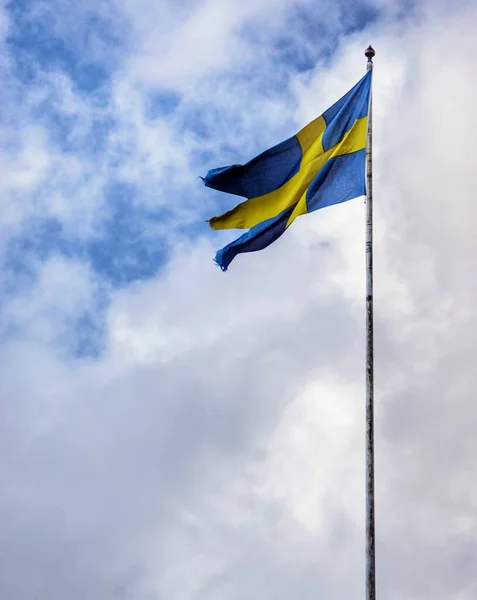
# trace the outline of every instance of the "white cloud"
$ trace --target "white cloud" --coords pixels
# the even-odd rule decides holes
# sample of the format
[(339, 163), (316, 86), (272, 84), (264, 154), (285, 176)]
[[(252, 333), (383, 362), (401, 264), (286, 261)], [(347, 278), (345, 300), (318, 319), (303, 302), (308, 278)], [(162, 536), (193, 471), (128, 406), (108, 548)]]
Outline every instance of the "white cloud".
[[(100, 277), (82, 262), (52, 254), (35, 266), (37, 277), (21, 296), (8, 296), (2, 319), (22, 332), (5, 339), (1, 351), (0, 403), (1, 553), (6, 557), (0, 575), (0, 596), (14, 600), (28, 598), (209, 598), (345, 598), (362, 590), (364, 566), (363, 289), (364, 204), (360, 200), (299, 219), (279, 242), (264, 252), (239, 257), (225, 276), (212, 263), (213, 251), (229, 234), (189, 241), (174, 231), (170, 236), (171, 259), (156, 276), (110, 293), (105, 352), (97, 359), (76, 359), (63, 353), (71, 321), (94, 305)], [(242, 55), (264, 56), (264, 48), (243, 37), (243, 25), (254, 19), (271, 35), (282, 26), (289, 3), (279, 4), (276, 23), (267, 28), (270, 2), (153, 4), (145, 2), (120, 5), (131, 19), (128, 52), (114, 73), (105, 107), (78, 90), (65, 74), (48, 74), (33, 90), (7, 135), (19, 129), (17, 149), (2, 145), (8, 168), (2, 182), (6, 200), (2, 212), (3, 230), (10, 235), (33, 215), (56, 216), (73, 236), (97, 236), (104, 209), (102, 190), (114, 173), (147, 188), (147, 206), (171, 166), (180, 164), (174, 177), (182, 183), (202, 139), (181, 129), (187, 108), (152, 122), (144, 109), (153, 86), (169, 85), (215, 109), (225, 98), (231, 101), (219, 130), (230, 144), (261, 144), (258, 134), (270, 121), (269, 138), (306, 122), (335, 99), (364, 71), (364, 49), (370, 40), (377, 49), (375, 75), (376, 339), (378, 586), (382, 598), (475, 598), (475, 492), (472, 475), (475, 452), (475, 330), (474, 141), (476, 88), (472, 78), (477, 14), (471, 3), (433, 5), (405, 20), (388, 20), (343, 38), (334, 59), (310, 73), (293, 76), (288, 88), (264, 105), (251, 84), (241, 83), (245, 96), (237, 96), (234, 65)], [(75, 116), (75, 151), (64, 152), (50, 136), (47, 124), (31, 110), (45, 92), (58, 113)], [(102, 154), (94, 158), (87, 152), (92, 120), (101, 112), (117, 120)], [(175, 199), (164, 195), (156, 201), (192, 215), (189, 184)], [(211, 89), (210, 70), (222, 77), (220, 90)], [(239, 139), (228, 131), (233, 110)], [(202, 141), (209, 151), (223, 140)], [(64, 32), (65, 22), (58, 18), (54, 26)]]

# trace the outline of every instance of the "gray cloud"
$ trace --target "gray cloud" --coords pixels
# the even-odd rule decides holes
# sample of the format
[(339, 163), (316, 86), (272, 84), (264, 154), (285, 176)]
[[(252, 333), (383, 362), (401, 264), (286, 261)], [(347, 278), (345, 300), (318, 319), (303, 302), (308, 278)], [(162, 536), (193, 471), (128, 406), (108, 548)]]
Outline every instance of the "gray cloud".
[[(10, 600), (95, 598), (182, 599), (325, 597), (340, 599), (363, 593), (363, 281), (363, 206), (360, 200), (298, 221), (283, 240), (263, 253), (243, 257), (226, 276), (213, 267), (211, 239), (186, 240), (173, 236), (173, 258), (156, 277), (112, 293), (107, 318), (107, 347), (99, 360), (78, 360), (65, 355), (56, 335), (88, 299), (97, 282), (87, 269), (51, 260), (31, 293), (8, 305), (4, 315), (28, 322), (21, 335), (6, 340), (1, 350), (0, 493), (0, 596)], [(378, 576), (380, 598), (475, 598), (474, 556), (475, 552), (474, 409), (475, 296), (473, 215), (476, 87), (471, 76), (477, 14), (473, 5), (463, 3), (451, 10), (444, 2), (406, 20), (390, 21), (344, 38), (334, 60), (321, 70), (292, 78), (290, 90), (277, 102), (277, 116), (293, 103), (305, 121), (316, 108), (310, 100), (320, 90), (320, 109), (363, 67), (362, 51), (370, 37), (378, 50), (375, 75), (376, 317)], [(234, 32), (244, 17), (270, 8), (265, 2), (257, 9), (246, 3), (230, 26)], [(246, 138), (263, 116), (244, 116)], [(139, 105), (126, 103), (139, 121)], [(142, 145), (143, 157), (155, 145)], [(132, 178), (143, 172), (135, 163)]]

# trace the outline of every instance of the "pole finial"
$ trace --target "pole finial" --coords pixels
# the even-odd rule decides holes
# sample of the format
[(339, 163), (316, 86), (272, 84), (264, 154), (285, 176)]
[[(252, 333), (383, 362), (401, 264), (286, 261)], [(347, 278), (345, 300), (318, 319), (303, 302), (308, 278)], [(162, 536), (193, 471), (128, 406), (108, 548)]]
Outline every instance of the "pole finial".
[(373, 46), (369, 45), (364, 54), (368, 58), (368, 62), (372, 62), (372, 60), (375, 55), (375, 50), (371, 47)]

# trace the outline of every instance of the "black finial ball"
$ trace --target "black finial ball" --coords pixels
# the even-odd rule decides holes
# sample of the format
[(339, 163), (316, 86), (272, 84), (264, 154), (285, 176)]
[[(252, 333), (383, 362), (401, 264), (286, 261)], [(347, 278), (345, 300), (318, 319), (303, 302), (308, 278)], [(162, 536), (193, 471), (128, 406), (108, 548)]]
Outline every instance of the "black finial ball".
[(370, 62), (375, 55), (375, 52), (371, 45), (369, 45), (364, 54), (368, 59)]

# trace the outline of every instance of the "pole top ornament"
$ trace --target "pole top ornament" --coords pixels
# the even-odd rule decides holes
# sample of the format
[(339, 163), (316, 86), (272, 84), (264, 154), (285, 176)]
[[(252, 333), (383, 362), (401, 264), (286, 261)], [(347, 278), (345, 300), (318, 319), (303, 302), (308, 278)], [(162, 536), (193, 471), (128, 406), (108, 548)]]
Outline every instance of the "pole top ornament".
[(368, 58), (368, 62), (372, 62), (372, 60), (375, 55), (375, 50), (371, 47), (373, 46), (369, 45), (364, 54)]

